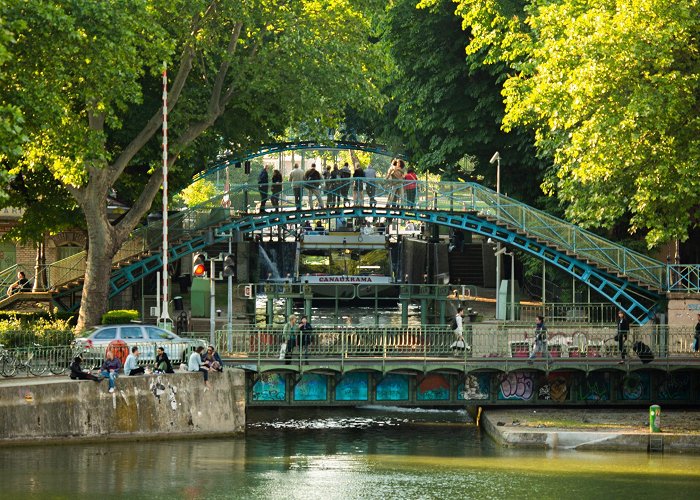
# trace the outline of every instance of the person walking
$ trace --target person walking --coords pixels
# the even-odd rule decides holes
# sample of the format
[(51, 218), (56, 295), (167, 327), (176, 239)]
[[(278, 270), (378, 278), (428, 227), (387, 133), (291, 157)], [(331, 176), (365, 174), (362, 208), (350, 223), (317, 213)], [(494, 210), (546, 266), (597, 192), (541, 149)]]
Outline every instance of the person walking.
[(100, 376), (109, 379), (109, 393), (115, 393), (115, 382), (118, 377), (119, 372), (122, 368), (122, 364), (118, 357), (116, 358), (112, 349), (108, 347), (105, 360), (102, 365), (100, 371)]
[(269, 184), (268, 165), (265, 164), (258, 177), (258, 188), (260, 195), (260, 212), (264, 212), (266, 203), (268, 198)]
[(693, 350), (694, 356), (698, 356), (698, 355), (700, 351), (700, 314), (698, 314), (698, 321), (695, 326), (694, 335)]
[(282, 175), (279, 169), (274, 169), (271, 180), (272, 181), (271, 188), (271, 201), (275, 211), (279, 211), (279, 207), (281, 198), (282, 184), (283, 180)]
[(137, 346), (133, 346), (129, 355), (128, 355), (124, 364), (124, 371), (125, 375), (129, 376), (133, 376), (140, 375), (145, 373), (145, 368), (138, 365), (138, 359), (140, 354)]
[(375, 200), (377, 172), (371, 163), (364, 169), (365, 181), (365, 185), (366, 193), (369, 199), (370, 206), (372, 207), (376, 206), (376, 198)]
[(298, 164), (294, 164), (294, 166), (289, 176), (289, 180), (292, 186), (294, 197), (295, 203), (297, 210), (302, 210), (302, 190), (303, 186), (304, 174), (302, 170), (300, 169)]
[(466, 347), (464, 336), (463, 323), (464, 311), (463, 307), (459, 306), (457, 310), (456, 314), (452, 321), (451, 325), (453, 332), (454, 336), (454, 340), (450, 346), (451, 350), (452, 348), (453, 355), (458, 356), (460, 351), (464, 351)]
[(417, 176), (413, 168), (409, 167), (404, 177), (405, 182), (404, 186), (404, 190), (408, 206), (411, 207), (415, 207), (416, 200), (417, 186)]
[(553, 358), (547, 347), (548, 334), (547, 329), (544, 323), (544, 317), (541, 315), (536, 316), (535, 331), (535, 339), (532, 351), (529, 356), (528, 363), (532, 363), (533, 360), (538, 352), (549, 359)]
[(629, 327), (629, 322), (624, 312), (620, 310), (618, 312), (617, 333), (615, 337), (621, 357), (621, 360), (617, 363), (622, 365), (625, 361), (626, 355), (626, 350), (625, 343), (627, 340), (628, 335), (630, 326)]
[(323, 209), (324, 207), (323, 201), (320, 194), (321, 180), (322, 180), (321, 175), (316, 169), (316, 164), (312, 163), (309, 170), (304, 175), (304, 180), (308, 182), (306, 185), (308, 192), (309, 209), (313, 209), (313, 198), (316, 198), (319, 208)]
[(292, 314), (283, 329), (282, 338), (282, 345), (280, 354), (285, 358), (285, 364), (290, 364), (294, 347), (297, 345), (297, 336), (298, 332), (297, 319), (296, 315)]

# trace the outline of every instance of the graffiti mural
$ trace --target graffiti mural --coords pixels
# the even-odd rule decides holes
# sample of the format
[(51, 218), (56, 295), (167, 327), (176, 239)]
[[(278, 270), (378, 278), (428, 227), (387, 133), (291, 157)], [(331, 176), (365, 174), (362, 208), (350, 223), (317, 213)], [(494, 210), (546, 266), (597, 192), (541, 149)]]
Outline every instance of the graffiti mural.
[(325, 401), (327, 398), (327, 375), (305, 373), (294, 388), (294, 401)]
[(691, 378), (689, 373), (679, 372), (661, 375), (659, 383), (656, 392), (660, 400), (674, 401), (689, 400), (691, 395)]
[(286, 390), (285, 379), (282, 374), (274, 373), (266, 373), (261, 375), (260, 379), (256, 381), (253, 387), (252, 396), (254, 401), (284, 401), (286, 398)]
[(491, 378), (490, 374), (482, 373), (467, 375), (464, 382), (459, 384), (457, 398), (460, 400), (486, 400), (490, 399), (490, 382)]
[(592, 373), (586, 378), (579, 379), (576, 395), (576, 399), (580, 401), (609, 401), (611, 392), (610, 385), (610, 373)]
[(571, 381), (571, 374), (566, 372), (553, 372), (546, 376), (542, 377), (540, 386), (537, 395), (537, 400), (542, 400), (560, 402), (564, 402), (568, 400)]
[(376, 386), (376, 401), (407, 401), (409, 398), (409, 379), (407, 375), (389, 374), (382, 379)]
[(355, 372), (345, 374), (335, 387), (335, 401), (368, 401), (369, 374), (367, 373)]
[(650, 374), (647, 372), (635, 372), (627, 374), (622, 380), (622, 383), (620, 387), (619, 397), (623, 400), (642, 400), (646, 401), (651, 399), (651, 393)]
[(533, 398), (535, 384), (534, 377), (534, 373), (530, 372), (522, 372), (512, 372), (499, 376), (499, 385), (498, 400), (529, 400)]
[(437, 374), (430, 374), (421, 380), (416, 389), (416, 399), (420, 401), (445, 401), (450, 399), (450, 383), (445, 376)]

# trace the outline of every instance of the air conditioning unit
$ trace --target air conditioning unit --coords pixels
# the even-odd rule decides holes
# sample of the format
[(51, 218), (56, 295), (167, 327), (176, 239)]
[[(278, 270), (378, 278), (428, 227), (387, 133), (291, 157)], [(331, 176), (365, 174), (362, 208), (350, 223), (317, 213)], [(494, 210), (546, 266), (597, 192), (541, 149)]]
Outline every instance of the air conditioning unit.
[(156, 306), (151, 306), (150, 309), (150, 316), (153, 317), (158, 317), (159, 315), (159, 308)]

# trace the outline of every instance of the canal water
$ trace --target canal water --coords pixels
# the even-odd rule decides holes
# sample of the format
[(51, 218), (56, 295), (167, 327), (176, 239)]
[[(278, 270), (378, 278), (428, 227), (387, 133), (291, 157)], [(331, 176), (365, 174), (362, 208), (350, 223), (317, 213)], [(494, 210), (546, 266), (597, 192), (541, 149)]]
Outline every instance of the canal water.
[(0, 448), (0, 498), (15, 499), (29, 498), (226, 499), (378, 499), (599, 498), (634, 499), (643, 498), (697, 498), (700, 485), (700, 456), (503, 449), (495, 445), (472, 424), (464, 411), (436, 410), (405, 410), (367, 407), (354, 410), (309, 410), (259, 411), (250, 415), (245, 437), (233, 438)]

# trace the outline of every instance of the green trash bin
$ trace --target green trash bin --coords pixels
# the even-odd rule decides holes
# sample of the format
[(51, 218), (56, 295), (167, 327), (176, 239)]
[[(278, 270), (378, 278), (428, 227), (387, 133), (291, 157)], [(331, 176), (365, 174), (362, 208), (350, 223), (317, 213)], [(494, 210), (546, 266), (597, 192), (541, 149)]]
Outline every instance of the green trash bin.
[(659, 405), (652, 405), (649, 409), (649, 428), (651, 433), (657, 433), (661, 432), (660, 425), (660, 414), (661, 410)]

